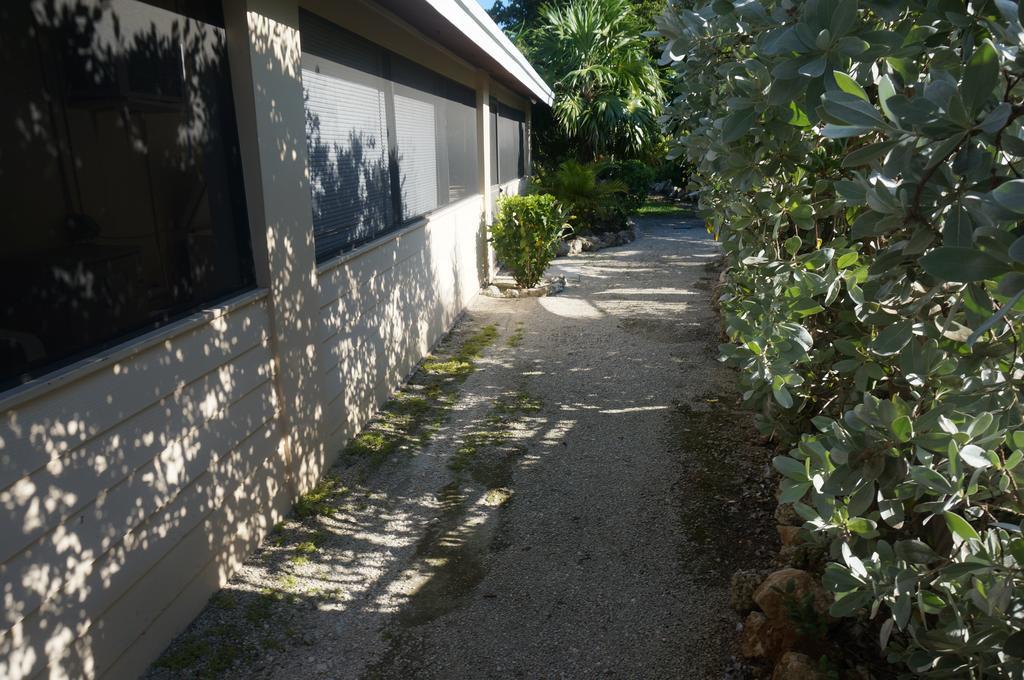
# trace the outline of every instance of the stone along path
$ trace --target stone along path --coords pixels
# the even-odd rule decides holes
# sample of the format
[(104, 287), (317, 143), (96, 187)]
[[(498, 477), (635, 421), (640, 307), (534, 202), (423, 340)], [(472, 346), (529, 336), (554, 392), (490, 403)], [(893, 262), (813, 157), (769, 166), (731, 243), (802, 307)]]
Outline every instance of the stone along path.
[(748, 416), (735, 412), (734, 377), (715, 361), (719, 325), (711, 303), (718, 247), (696, 221), (650, 218), (640, 223), (641, 237), (632, 244), (558, 262), (553, 267), (569, 281), (565, 292), (550, 298), (508, 300), (481, 297), (458, 328), (376, 421), (342, 456), (326, 482), (303, 503), (151, 669), (150, 677), (211, 676), (286, 678), (691, 678), (720, 677), (729, 663), (738, 620), (728, 609), (729, 576), (737, 567), (758, 566), (772, 547), (756, 527), (769, 526), (763, 501), (745, 499), (743, 489), (765, 484), (766, 452), (754, 445)]

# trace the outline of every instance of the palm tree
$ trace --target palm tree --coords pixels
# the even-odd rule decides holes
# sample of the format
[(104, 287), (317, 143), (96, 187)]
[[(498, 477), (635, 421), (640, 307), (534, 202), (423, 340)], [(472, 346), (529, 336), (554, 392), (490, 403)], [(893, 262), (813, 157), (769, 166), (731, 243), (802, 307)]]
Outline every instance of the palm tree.
[(573, 0), (567, 3), (549, 3), (541, 8), (542, 21), (530, 37), (533, 61), (539, 65), (555, 92), (553, 111), (557, 124), (568, 137), (581, 160), (591, 160), (601, 155), (639, 154), (648, 143), (656, 142), (660, 132), (657, 120), (663, 99), (662, 81), (649, 56), (648, 46), (629, 0)]

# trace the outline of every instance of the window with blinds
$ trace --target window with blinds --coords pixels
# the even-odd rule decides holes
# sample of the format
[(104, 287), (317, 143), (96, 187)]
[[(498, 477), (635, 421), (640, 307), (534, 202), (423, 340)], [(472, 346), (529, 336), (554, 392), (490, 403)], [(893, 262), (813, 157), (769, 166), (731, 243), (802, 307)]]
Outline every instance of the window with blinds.
[(496, 102), (496, 105), (492, 104), (493, 115), (492, 130), (494, 159), (492, 167), (492, 171), (498, 182), (504, 184), (525, 175), (525, 113), (500, 102)]
[(477, 137), (475, 91), (386, 50), (304, 10), (299, 14), (303, 45), (302, 74), (305, 100), (315, 245), (319, 261), (373, 239), (450, 202), (478, 193)]

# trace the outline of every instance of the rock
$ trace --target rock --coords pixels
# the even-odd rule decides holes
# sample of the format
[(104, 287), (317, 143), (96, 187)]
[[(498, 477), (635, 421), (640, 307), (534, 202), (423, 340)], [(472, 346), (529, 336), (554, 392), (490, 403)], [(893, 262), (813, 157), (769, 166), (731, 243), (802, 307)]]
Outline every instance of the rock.
[(484, 290), (484, 294), (489, 297), (502, 297), (502, 292), (497, 286), (493, 285), (488, 285)]
[(783, 654), (776, 665), (770, 680), (816, 680), (822, 676), (818, 671), (815, 663), (810, 657), (802, 653), (789, 651)]
[(573, 238), (568, 242), (569, 250), (569, 255), (579, 255), (583, 250), (583, 242), (581, 238)]
[(764, 579), (764, 575), (758, 571), (750, 570), (738, 570), (732, 575), (730, 593), (730, 605), (737, 613), (744, 614), (753, 610), (756, 606), (752, 596)]
[(556, 257), (564, 257), (570, 255), (570, 249), (569, 242), (563, 239), (559, 241), (556, 250)]
[(827, 544), (820, 542), (812, 542), (801, 542), (791, 545), (784, 545), (780, 550), (778, 556), (778, 562), (787, 566), (808, 571), (817, 571), (823, 567), (827, 554)]
[(789, 525), (783, 525), (779, 524), (776, 528), (783, 546), (792, 546), (802, 541), (799, 536), (800, 528), (801, 527)]
[(617, 236), (620, 244), (627, 244), (633, 241), (634, 238), (631, 231), (627, 229), (618, 232)]
[(582, 244), (582, 252), (591, 252), (599, 249), (600, 240), (595, 236), (589, 236), (579, 238)]
[(510, 288), (503, 291), (503, 297), (510, 298), (520, 298), (520, 291), (514, 288)]
[(744, 621), (740, 644), (740, 653), (747, 658), (774, 659), (779, 657), (791, 648), (796, 642), (797, 636), (792, 626), (788, 625), (780, 625), (770, 620), (763, 613), (754, 611), (750, 613)]
[(754, 601), (772, 622), (788, 622), (787, 601), (801, 603), (809, 596), (815, 612), (825, 617), (832, 602), (832, 597), (822, 586), (816, 576), (800, 569), (786, 568), (774, 572), (768, 576), (755, 592), (753, 597)]
[(774, 515), (777, 524), (781, 525), (794, 526), (798, 527), (803, 525), (804, 521), (795, 510), (791, 504), (780, 504), (776, 509)]

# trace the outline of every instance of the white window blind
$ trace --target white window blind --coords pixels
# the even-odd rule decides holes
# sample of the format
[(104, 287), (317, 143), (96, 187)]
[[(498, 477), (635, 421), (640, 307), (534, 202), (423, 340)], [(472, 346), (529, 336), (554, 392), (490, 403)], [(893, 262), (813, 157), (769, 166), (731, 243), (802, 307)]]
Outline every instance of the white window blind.
[(300, 9), (300, 29), (302, 33), (302, 74), (305, 100), (312, 208), (317, 257), (321, 260), (376, 237), (449, 202), (479, 193), (477, 146), (476, 99), (475, 91), (388, 51), (313, 14)]
[(340, 29), (325, 21), (304, 13), (301, 22), (303, 41), (302, 74), (305, 99), (314, 231), (318, 258), (330, 256), (350, 244), (368, 240), (385, 231), (393, 222), (391, 199), (385, 85), (382, 56), (372, 45), (348, 38)]
[(403, 219), (409, 219), (427, 213), (438, 206), (438, 174), (435, 103), (395, 93), (395, 118), (398, 155), (398, 165), (400, 169)]

